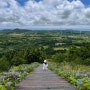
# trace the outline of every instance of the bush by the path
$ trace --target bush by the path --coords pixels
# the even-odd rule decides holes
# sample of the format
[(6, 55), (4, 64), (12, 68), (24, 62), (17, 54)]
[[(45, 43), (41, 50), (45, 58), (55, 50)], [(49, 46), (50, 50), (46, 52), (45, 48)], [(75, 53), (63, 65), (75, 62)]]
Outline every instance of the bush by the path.
[(90, 67), (88, 66), (78, 65), (74, 66), (69, 63), (64, 63), (60, 64), (56, 63), (51, 63), (50, 65), (49, 63), (49, 68), (55, 72), (63, 78), (69, 82), (74, 85), (78, 88), (80, 89), (78, 90), (90, 90), (90, 68), (89, 70)]
[(14, 88), (18, 83), (24, 79), (25, 79), (26, 76), (35, 68), (40, 64), (37, 63), (33, 63), (29, 65), (25, 64), (17, 66), (14, 67), (14, 65), (8, 72), (4, 72), (0, 74), (0, 90), (14, 90)]

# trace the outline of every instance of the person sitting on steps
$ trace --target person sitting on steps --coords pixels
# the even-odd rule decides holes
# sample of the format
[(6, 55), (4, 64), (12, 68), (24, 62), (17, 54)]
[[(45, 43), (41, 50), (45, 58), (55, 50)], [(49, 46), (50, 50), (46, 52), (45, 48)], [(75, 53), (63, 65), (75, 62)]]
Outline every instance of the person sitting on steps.
[(47, 60), (44, 60), (43, 66), (43, 70), (47, 70), (48, 68), (47, 69), (48, 65)]

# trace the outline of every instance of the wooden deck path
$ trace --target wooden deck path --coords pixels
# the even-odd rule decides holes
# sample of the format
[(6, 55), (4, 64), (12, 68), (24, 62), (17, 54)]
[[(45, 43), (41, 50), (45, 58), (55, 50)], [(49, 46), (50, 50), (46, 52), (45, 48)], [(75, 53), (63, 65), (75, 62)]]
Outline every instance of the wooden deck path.
[(28, 75), (26, 79), (19, 83), (15, 89), (16, 90), (79, 90), (74, 86), (73, 86), (63, 79), (57, 75), (53, 72), (49, 70), (45, 71), (42, 70), (42, 65), (39, 66), (39, 67), (34, 70), (34, 71), (29, 74), (31, 75)]

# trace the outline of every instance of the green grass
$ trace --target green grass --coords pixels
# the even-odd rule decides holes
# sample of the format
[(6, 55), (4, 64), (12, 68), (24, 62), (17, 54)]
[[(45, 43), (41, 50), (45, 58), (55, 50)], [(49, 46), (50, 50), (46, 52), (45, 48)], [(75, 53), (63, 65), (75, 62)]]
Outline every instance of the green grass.
[(57, 47), (53, 49), (57, 51), (58, 50), (64, 50), (68, 48), (59, 47)]

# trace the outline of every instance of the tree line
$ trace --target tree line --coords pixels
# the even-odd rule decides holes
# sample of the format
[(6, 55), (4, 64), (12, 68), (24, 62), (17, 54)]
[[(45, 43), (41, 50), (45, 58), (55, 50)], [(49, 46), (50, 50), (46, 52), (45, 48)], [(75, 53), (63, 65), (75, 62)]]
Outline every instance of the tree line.
[(37, 62), (42, 63), (46, 56), (45, 51), (43, 47), (29, 47), (25, 48), (21, 50), (11, 50), (4, 53), (3, 54), (1, 58), (0, 59), (0, 71), (7, 70), (12, 66), (16, 66), (22, 64), (29, 64), (33, 62)]
[(73, 45), (68, 48), (69, 49), (65, 51), (67, 52), (61, 53), (56, 53), (56, 54), (52, 56), (52, 59), (57, 62), (63, 62), (63, 61), (76, 63), (77, 64), (90, 65), (90, 44), (85, 45), (80, 47), (76, 47), (78, 46)]

